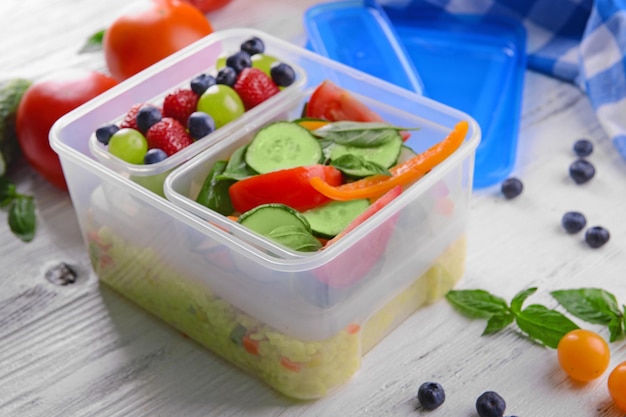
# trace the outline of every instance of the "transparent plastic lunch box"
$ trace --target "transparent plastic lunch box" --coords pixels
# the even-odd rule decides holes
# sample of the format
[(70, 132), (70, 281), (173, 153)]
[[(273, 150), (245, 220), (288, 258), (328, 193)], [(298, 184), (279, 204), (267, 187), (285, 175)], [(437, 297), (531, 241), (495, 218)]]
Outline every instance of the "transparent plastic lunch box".
[[(360, 367), (362, 356), (419, 307), (441, 298), (464, 274), (467, 224), (470, 207), (475, 151), (481, 136), (477, 123), (467, 114), (253, 29), (234, 29), (217, 32), (149, 68), (61, 118), (50, 131), (51, 146), (59, 154), (70, 193), (93, 268), (99, 279), (144, 309), (283, 394), (300, 400), (321, 398), (350, 380)], [(212, 162), (226, 156), (268, 122), (296, 118), (313, 89), (327, 79), (356, 95), (391, 124), (420, 127), (407, 142), (418, 153), (444, 138), (459, 120), (468, 120), (470, 128), (465, 142), (453, 154), (368, 220), (326, 250), (307, 254), (297, 253), (246, 232), (238, 225), (194, 203), (195, 196)], [(234, 45), (251, 36), (260, 36), (275, 56), (304, 70), (301, 83), (262, 104), (233, 124), (228, 133), (172, 165), (163, 176), (164, 197), (134, 181), (128, 171), (100, 159), (88, 144), (94, 129), (121, 116), (133, 103), (162, 95), (210, 67), (225, 45)]]

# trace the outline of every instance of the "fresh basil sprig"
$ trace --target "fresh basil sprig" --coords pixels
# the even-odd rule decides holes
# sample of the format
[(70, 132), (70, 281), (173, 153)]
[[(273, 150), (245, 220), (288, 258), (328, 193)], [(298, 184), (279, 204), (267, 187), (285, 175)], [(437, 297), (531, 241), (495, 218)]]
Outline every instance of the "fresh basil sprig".
[(15, 184), (5, 177), (0, 177), (0, 207), (4, 208), (8, 208), (8, 225), (13, 234), (24, 242), (28, 242), (32, 241), (35, 235), (36, 227), (36, 216), (35, 212), (36, 208), (35, 202), (32, 196), (21, 194), (17, 192)]
[(510, 305), (503, 299), (483, 290), (451, 290), (446, 295), (446, 299), (461, 313), (471, 318), (486, 318), (488, 323), (482, 335), (492, 334), (502, 330), (514, 322), (530, 338), (548, 347), (556, 348), (560, 339), (568, 332), (579, 327), (563, 314), (555, 310), (549, 309), (541, 305), (533, 304), (523, 308), (524, 301), (538, 289), (530, 288), (516, 294)]
[[(533, 304), (523, 308), (524, 301), (538, 289), (533, 287), (522, 291), (515, 295), (511, 301), (510, 305), (503, 299), (483, 290), (451, 290), (446, 294), (446, 298), (456, 309), (467, 317), (488, 319), (483, 335), (492, 334), (505, 328), (515, 322), (521, 331), (527, 334), (531, 338), (549, 347), (556, 348), (561, 338), (570, 331), (579, 328), (576, 324), (560, 312), (538, 304)], [(626, 335), (626, 304), (620, 308), (614, 295), (602, 289), (594, 288), (580, 288), (565, 290), (557, 290), (550, 293), (557, 302), (570, 314), (589, 323), (607, 326), (610, 333), (610, 342), (618, 340)]]
[(330, 123), (313, 131), (312, 134), (316, 137), (329, 140), (337, 144), (347, 145), (357, 147), (371, 147), (378, 146), (387, 142), (397, 136), (399, 131), (412, 130), (416, 130), (419, 128), (401, 128), (386, 123), (378, 122), (365, 122), (340, 121)]

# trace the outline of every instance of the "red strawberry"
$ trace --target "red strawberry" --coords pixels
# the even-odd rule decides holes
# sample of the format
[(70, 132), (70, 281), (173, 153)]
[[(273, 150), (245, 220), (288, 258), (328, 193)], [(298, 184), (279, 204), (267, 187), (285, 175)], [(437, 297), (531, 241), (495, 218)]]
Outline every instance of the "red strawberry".
[[(124, 118), (120, 124), (120, 128), (131, 128), (136, 130), (140, 130), (137, 125), (136, 117), (140, 109), (145, 105), (151, 106), (151, 104), (141, 103), (137, 103), (131, 107), (124, 117)], [(153, 106), (154, 107), (158, 108), (157, 106)]]
[(137, 114), (139, 110), (145, 103), (139, 103), (134, 105), (130, 109), (126, 114), (120, 125), (120, 128), (130, 128), (138, 130), (136, 119)]
[(169, 117), (163, 117), (162, 120), (151, 126), (146, 133), (146, 137), (149, 149), (156, 148), (161, 149), (169, 156), (179, 151), (189, 145), (193, 143), (193, 139), (190, 137), (185, 128), (181, 123), (174, 119)]
[(164, 100), (163, 105), (163, 117), (170, 117), (175, 119), (185, 126), (187, 125), (187, 121), (192, 112), (196, 112), (198, 100), (198, 95), (189, 89), (178, 89), (175, 91), (167, 95)]
[(247, 111), (250, 109), (261, 103), (276, 94), (280, 92), (279, 88), (266, 73), (259, 69), (255, 68), (245, 68), (240, 73), (234, 86), (235, 91), (239, 94)]

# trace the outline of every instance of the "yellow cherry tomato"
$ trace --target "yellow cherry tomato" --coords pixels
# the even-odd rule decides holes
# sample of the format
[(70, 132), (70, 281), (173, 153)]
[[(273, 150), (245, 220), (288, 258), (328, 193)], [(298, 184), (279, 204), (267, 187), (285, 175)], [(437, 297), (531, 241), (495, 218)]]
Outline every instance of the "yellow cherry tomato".
[(560, 341), (557, 347), (558, 359), (561, 367), (572, 379), (583, 382), (587, 382), (600, 377), (609, 366), (610, 358), (610, 350), (608, 345), (604, 339), (596, 333), (585, 329), (576, 329), (566, 334)]
[(626, 412), (626, 361), (617, 365), (612, 371), (609, 376), (607, 384), (609, 392), (613, 400), (616, 405), (621, 411)]

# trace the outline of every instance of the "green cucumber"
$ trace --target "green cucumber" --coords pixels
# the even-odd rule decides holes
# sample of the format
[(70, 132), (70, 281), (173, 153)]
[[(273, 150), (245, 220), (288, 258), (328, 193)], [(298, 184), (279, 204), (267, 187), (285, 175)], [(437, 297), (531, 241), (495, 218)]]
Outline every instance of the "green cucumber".
[(301, 213), (308, 221), (314, 235), (325, 238), (333, 238), (344, 229), (359, 215), (367, 209), (370, 204), (368, 199), (356, 199), (347, 201), (332, 201), (322, 206)]
[(401, 148), (400, 153), (396, 162), (396, 164), (400, 164), (405, 162), (411, 159), (416, 156), (417, 156), (417, 153), (411, 148), (403, 144)]
[(233, 213), (234, 209), (228, 191), (231, 185), (235, 183), (235, 180), (227, 179), (220, 179), (219, 175), (223, 174), (228, 164), (228, 161), (217, 161), (213, 166), (204, 181), (201, 189), (196, 199), (196, 202), (223, 215), (229, 215)]
[(248, 147), (245, 156), (245, 161), (250, 168), (259, 173), (264, 173), (301, 166), (309, 166), (319, 163), (322, 159), (322, 149), (318, 140), (306, 129), (295, 123), (281, 121), (270, 124), (257, 132)]
[(292, 249), (300, 251), (317, 251), (322, 245), (312, 234), (310, 225), (305, 217), (300, 213), (291, 207), (281, 204), (270, 203), (258, 206), (242, 214), (238, 219), (238, 223), (263, 236), (271, 239)]
[(352, 155), (361, 158), (366, 162), (372, 162), (383, 168), (387, 169), (394, 165), (398, 159), (403, 142), (400, 134), (396, 130), (395, 133), (389, 140), (375, 146), (357, 146), (341, 144), (335, 144), (332, 148), (330, 155), (331, 162), (345, 155)]

